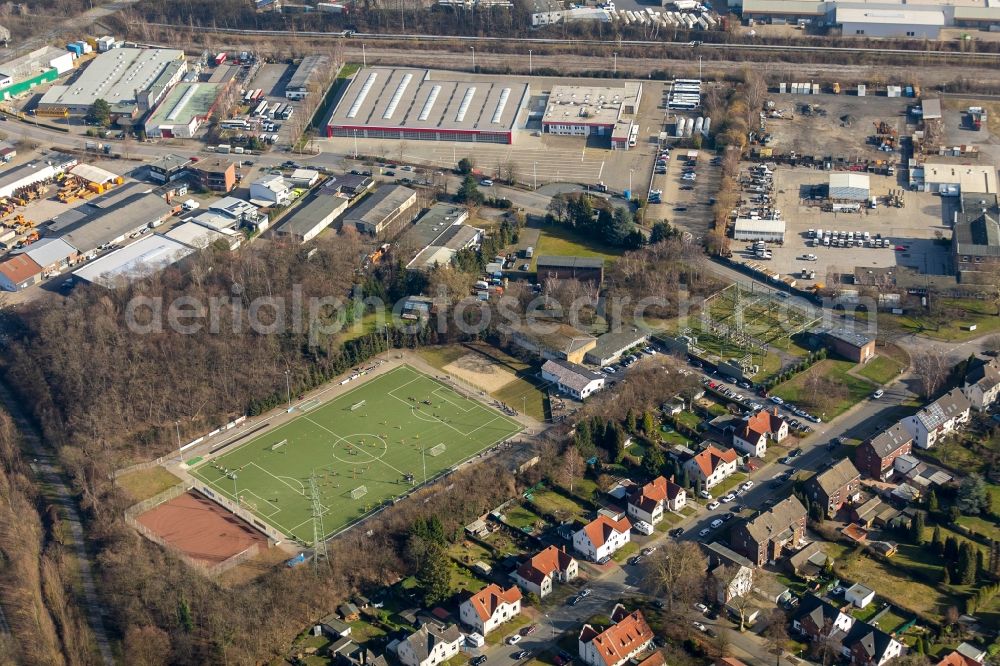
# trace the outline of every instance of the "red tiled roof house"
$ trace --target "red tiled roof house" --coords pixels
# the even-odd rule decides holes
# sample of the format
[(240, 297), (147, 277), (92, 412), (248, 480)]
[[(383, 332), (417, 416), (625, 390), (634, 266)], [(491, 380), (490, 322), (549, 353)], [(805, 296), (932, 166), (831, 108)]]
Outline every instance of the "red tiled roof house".
[(581, 661), (590, 666), (620, 666), (650, 647), (653, 639), (653, 634), (639, 609), (628, 614), (620, 603), (614, 608), (611, 618), (614, 624), (602, 631), (586, 623), (581, 630), (578, 640), (578, 650)]
[(495, 583), (487, 586), (477, 593), (472, 595), (460, 604), (460, 617), (462, 622), (471, 627), (484, 636), (502, 624), (520, 614), (522, 594), (520, 590), (515, 586), (505, 590)]
[(514, 582), (526, 592), (536, 594), (539, 598), (543, 598), (552, 592), (554, 581), (566, 583), (576, 578), (578, 574), (578, 561), (561, 548), (552, 545), (535, 555), (517, 569), (512, 576)]

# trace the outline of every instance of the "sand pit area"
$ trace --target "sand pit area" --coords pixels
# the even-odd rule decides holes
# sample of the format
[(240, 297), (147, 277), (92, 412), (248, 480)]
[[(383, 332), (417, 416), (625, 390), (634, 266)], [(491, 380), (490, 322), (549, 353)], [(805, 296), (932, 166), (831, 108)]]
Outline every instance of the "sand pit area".
[(478, 387), (490, 393), (499, 390), (517, 379), (516, 375), (502, 364), (481, 354), (468, 352), (443, 368), (444, 371), (470, 384)]

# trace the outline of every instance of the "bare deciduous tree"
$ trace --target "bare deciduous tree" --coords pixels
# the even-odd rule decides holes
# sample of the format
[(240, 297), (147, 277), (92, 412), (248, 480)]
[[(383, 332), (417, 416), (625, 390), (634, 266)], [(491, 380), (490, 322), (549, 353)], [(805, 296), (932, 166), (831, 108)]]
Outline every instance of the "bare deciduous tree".
[(943, 385), (950, 370), (949, 362), (943, 353), (935, 349), (929, 349), (913, 358), (913, 371), (920, 383), (920, 392), (923, 397), (929, 398), (935, 395)]
[(645, 562), (643, 577), (647, 589), (663, 599), (668, 612), (672, 613), (688, 609), (701, 598), (705, 587), (707, 559), (698, 545), (691, 542), (676, 542), (670, 541)]

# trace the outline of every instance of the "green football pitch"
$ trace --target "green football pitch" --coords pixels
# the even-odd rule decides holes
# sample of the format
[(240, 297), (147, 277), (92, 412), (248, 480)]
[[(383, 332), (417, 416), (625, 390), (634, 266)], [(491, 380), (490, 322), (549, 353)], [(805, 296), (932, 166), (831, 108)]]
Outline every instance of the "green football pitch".
[(321, 508), (323, 534), (331, 535), (380, 506), (386, 500), (402, 496), (416, 486), (521, 431), (521, 425), (494, 409), (465, 397), (439, 381), (406, 365), (369, 380), (329, 402), (305, 411), (298, 417), (196, 467), (191, 473), (210, 488), (287, 535), (308, 544), (314, 541), (312, 483), (314, 479)]

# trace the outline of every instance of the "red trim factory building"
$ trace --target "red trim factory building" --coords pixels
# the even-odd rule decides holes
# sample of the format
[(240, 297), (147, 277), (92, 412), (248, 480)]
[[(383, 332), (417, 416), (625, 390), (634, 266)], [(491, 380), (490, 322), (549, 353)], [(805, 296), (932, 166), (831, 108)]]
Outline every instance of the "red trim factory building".
[(513, 144), (516, 129), (524, 124), (530, 91), (528, 84), (502, 78), (413, 68), (372, 67), (359, 70), (335, 105), (326, 123), (326, 136), (331, 138), (419, 140)]

